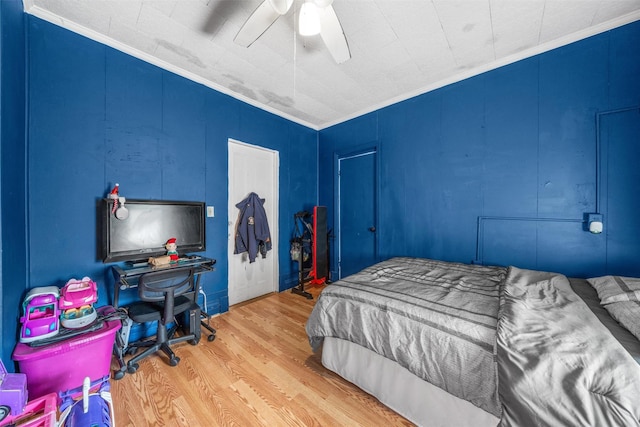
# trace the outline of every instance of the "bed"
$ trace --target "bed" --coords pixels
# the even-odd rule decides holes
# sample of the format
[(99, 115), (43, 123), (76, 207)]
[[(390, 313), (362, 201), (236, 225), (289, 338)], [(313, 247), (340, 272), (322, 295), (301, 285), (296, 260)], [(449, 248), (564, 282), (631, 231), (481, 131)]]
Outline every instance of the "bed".
[(600, 291), (582, 279), (569, 279), (559, 274), (521, 269), (453, 263), (425, 259), (402, 257), (385, 261), (325, 287), (305, 325), (313, 351), (321, 351), (323, 365), (376, 397), (383, 403), (419, 426), (531, 426), (640, 425), (640, 341), (611, 317), (601, 299)]

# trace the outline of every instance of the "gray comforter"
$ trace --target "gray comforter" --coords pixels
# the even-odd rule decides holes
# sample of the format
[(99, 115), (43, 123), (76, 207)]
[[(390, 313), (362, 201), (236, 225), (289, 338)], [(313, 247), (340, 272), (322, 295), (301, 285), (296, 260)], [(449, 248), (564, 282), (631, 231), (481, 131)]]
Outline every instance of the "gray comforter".
[(501, 413), (498, 397), (494, 351), (499, 300), (499, 288), (507, 273), (506, 268), (459, 264), (412, 258), (394, 258), (365, 269), (325, 288), (318, 300), (306, 325), (312, 347), (317, 351), (324, 335), (352, 341), (398, 363), (419, 377), (497, 416)]
[(499, 320), (497, 334), (497, 348), (500, 397), (503, 409), (502, 426), (640, 426), (640, 366), (573, 291), (566, 277), (558, 274), (519, 269), (511, 266), (501, 295)]
[(421, 378), (499, 417), (504, 426), (636, 426), (640, 417), (640, 367), (600, 323), (581, 300), (573, 293), (565, 276), (518, 269), (469, 265), (412, 258), (395, 258), (375, 265), (325, 288), (315, 306), (306, 326), (312, 348), (317, 351), (325, 335), (352, 341), (396, 362)]

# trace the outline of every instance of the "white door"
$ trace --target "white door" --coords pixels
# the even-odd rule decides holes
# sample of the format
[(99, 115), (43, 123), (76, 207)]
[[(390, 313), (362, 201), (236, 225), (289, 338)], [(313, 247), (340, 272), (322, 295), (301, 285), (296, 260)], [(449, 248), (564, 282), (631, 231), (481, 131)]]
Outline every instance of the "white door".
[[(278, 190), (279, 156), (278, 152), (228, 139), (228, 148), (229, 185), (228, 216), (228, 272), (229, 280), (228, 289), (230, 306), (265, 294), (278, 291)], [(264, 207), (269, 225), (272, 243), (272, 248), (264, 259), (259, 253), (254, 263), (249, 262), (248, 253), (234, 254), (235, 246), (235, 234), (239, 211), (236, 205), (247, 197), (251, 192), (256, 193), (260, 198), (265, 199)]]

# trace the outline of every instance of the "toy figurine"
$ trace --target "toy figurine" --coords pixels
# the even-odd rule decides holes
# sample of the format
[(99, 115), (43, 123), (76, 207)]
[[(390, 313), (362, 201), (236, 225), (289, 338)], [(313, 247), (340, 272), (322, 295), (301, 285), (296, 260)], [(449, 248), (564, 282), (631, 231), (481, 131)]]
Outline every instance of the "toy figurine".
[(179, 258), (179, 256), (177, 250), (176, 238), (171, 238), (166, 241), (165, 247), (167, 250), (167, 254), (170, 258), (172, 263), (173, 262), (177, 262)]
[(112, 210), (112, 214), (116, 214), (115, 213), (118, 207), (119, 189), (119, 185), (117, 182), (111, 191), (108, 195), (108, 198), (114, 200)]
[(118, 219), (123, 220), (127, 219), (129, 214), (128, 210), (125, 205), (126, 198), (119, 195), (119, 185), (117, 182), (108, 195), (109, 199), (113, 200), (112, 213)]

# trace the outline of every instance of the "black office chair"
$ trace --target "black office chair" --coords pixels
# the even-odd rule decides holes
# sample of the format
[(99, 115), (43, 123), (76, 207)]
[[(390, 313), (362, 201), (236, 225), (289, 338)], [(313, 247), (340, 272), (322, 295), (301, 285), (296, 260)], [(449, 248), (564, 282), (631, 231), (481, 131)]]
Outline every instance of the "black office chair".
[(144, 358), (161, 350), (169, 357), (169, 365), (176, 366), (180, 359), (175, 355), (170, 346), (179, 342), (190, 341), (192, 345), (197, 345), (199, 337), (194, 334), (188, 334), (173, 338), (177, 325), (168, 330), (167, 325), (174, 321), (176, 316), (187, 311), (192, 312), (195, 319), (200, 319), (200, 307), (195, 301), (195, 296), (190, 298), (182, 294), (194, 291), (194, 270), (181, 268), (147, 273), (139, 277), (138, 294), (141, 301), (135, 302), (128, 307), (128, 315), (134, 322), (141, 323), (157, 321), (158, 325), (155, 340), (140, 341), (129, 345), (126, 350), (129, 355), (141, 348), (147, 348), (144, 352), (136, 355), (127, 362), (127, 373), (135, 373), (139, 367), (138, 362)]

